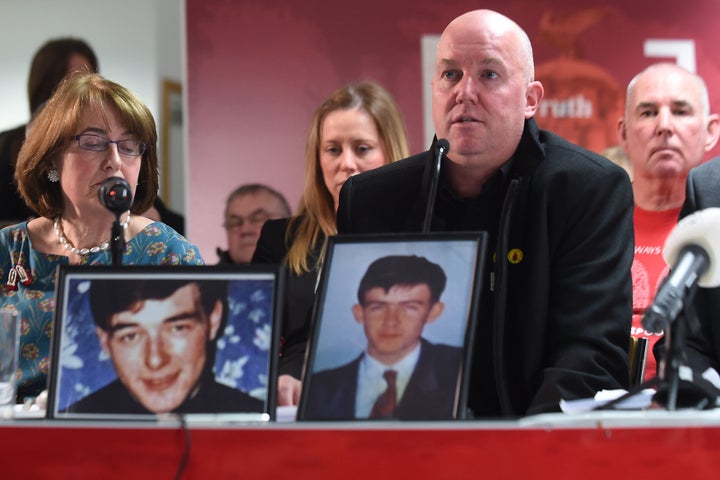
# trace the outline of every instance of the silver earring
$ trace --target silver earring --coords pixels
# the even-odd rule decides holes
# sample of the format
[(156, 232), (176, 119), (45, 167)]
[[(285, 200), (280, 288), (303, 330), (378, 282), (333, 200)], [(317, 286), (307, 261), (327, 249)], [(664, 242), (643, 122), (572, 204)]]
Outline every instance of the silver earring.
[(48, 180), (52, 183), (54, 183), (58, 182), (60, 178), (58, 173), (56, 169), (52, 168), (54, 169), (49, 170), (47, 174), (47, 176)]

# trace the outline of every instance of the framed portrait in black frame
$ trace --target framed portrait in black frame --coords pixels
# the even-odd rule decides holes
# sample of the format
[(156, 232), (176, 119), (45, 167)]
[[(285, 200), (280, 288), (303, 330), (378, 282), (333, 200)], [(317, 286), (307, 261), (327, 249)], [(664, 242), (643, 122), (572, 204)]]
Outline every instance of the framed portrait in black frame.
[(471, 358), (475, 316), (478, 310), (487, 238), (486, 232), (388, 235), (351, 235), (331, 237), (328, 241), (326, 256), (313, 313), (313, 325), (297, 419), (310, 421), (384, 419), (413, 420), (448, 420), (466, 418), (468, 372)]
[(212, 421), (268, 421), (275, 418), (279, 312), (283, 287), (280, 267), (268, 265), (219, 266), (121, 266), (61, 266), (58, 270), (55, 323), (49, 380), (47, 417), (61, 419), (155, 419), (164, 414), (181, 414), (190, 419), (195, 418)]

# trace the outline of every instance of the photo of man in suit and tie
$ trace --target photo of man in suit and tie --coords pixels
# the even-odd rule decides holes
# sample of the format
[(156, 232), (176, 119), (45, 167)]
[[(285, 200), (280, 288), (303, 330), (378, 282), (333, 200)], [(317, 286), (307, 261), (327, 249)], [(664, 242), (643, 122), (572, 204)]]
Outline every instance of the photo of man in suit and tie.
[(446, 274), (438, 264), (416, 255), (393, 255), (380, 258), (371, 263), (361, 280), (357, 294), (358, 303), (351, 308), (355, 321), (362, 325), (367, 342), (365, 350), (351, 362), (339, 367), (311, 373), (304, 393), (305, 404), (302, 408), (301, 419), (312, 420), (389, 419), (417, 420), (453, 419), (459, 387), (458, 382), (463, 350), (459, 347), (432, 343), (422, 336), (425, 325), (438, 321), (446, 307), (440, 299), (447, 282)]

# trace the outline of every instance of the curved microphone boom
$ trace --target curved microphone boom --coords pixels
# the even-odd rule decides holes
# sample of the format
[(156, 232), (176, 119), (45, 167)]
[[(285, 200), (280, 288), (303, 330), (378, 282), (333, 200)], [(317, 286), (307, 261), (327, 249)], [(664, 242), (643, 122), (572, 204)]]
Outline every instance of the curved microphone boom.
[(661, 285), (651, 305), (642, 320), (643, 328), (651, 332), (660, 333), (664, 328), (672, 323), (683, 309), (689, 293), (696, 285), (704, 288), (720, 286), (720, 208), (708, 208), (694, 213), (682, 219), (674, 228), (666, 239), (663, 251), (663, 256), (672, 271)]
[(439, 179), (440, 173), (442, 156), (447, 154), (450, 150), (449, 141), (443, 138), (436, 141), (436, 153), (434, 168), (431, 179), (430, 190), (426, 207), (426, 211), (423, 226), (423, 232), (429, 232), (431, 223)]
[(110, 177), (103, 181), (98, 191), (99, 199), (102, 205), (112, 212), (117, 216), (129, 210), (132, 204), (132, 195), (130, 186), (125, 179), (118, 177)]

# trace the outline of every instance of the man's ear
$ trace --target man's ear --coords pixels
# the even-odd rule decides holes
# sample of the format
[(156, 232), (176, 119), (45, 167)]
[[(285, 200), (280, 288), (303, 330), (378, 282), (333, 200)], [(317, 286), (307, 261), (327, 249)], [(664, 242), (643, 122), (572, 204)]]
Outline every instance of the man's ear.
[(444, 303), (440, 301), (436, 301), (430, 308), (427, 319), (426, 324), (432, 323), (443, 313), (444, 309)]
[(96, 327), (96, 333), (101, 347), (104, 353), (110, 356), (109, 346), (108, 346), (110, 334), (106, 331), (99, 327)]
[(352, 308), (352, 312), (355, 319), (359, 324), (364, 324), (364, 313), (362, 305), (358, 304), (354, 304)]
[(715, 146), (718, 140), (720, 133), (720, 116), (717, 114), (712, 114), (708, 116), (707, 125), (707, 136), (706, 140), (705, 151), (708, 152)]
[(617, 138), (619, 146), (625, 151), (627, 152), (626, 144), (627, 142), (627, 131), (626, 133), (627, 126), (624, 117), (618, 118), (617, 127)]
[(528, 84), (526, 90), (526, 97), (525, 118), (528, 119), (532, 118), (536, 113), (544, 94), (544, 88), (540, 81), (533, 81)]
[(217, 300), (213, 308), (208, 317), (209, 323), (209, 340), (215, 340), (221, 323), (223, 312), (223, 306), (221, 301)]

